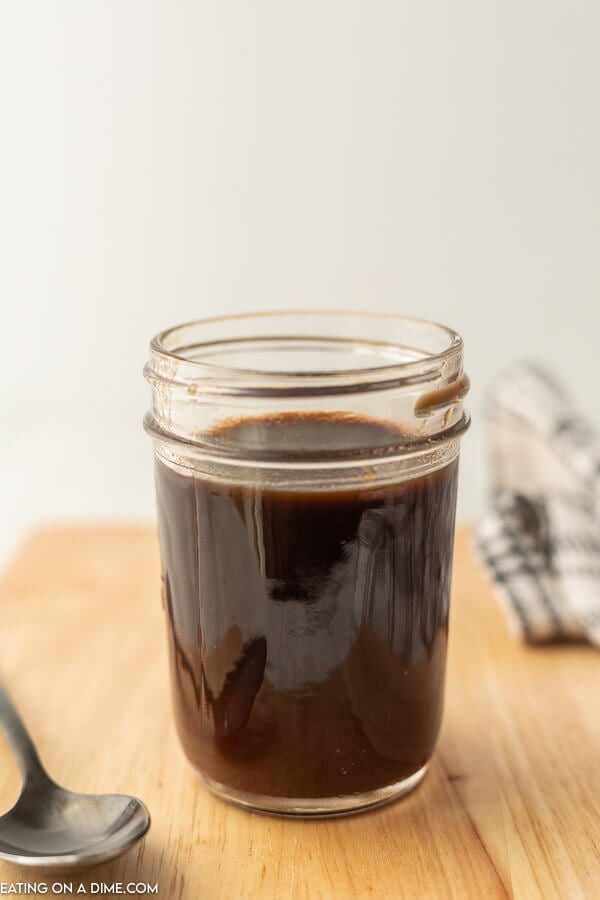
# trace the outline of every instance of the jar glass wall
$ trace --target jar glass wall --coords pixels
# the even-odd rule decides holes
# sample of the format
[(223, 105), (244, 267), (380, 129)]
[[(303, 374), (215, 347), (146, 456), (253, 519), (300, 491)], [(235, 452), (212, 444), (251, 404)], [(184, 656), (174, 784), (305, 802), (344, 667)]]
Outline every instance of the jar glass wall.
[(259, 314), (195, 322), (165, 331), (153, 340), (146, 375), (153, 388), (152, 407), (144, 422), (154, 444), (163, 582), (176, 725), (185, 753), (210, 788), (229, 799), (262, 810), (293, 814), (330, 814), (362, 808), (401, 795), (421, 780), (436, 743), (442, 713), (459, 444), (469, 420), (461, 402), (469, 383), (463, 373), (461, 337), (441, 326), (399, 317), (333, 312)]

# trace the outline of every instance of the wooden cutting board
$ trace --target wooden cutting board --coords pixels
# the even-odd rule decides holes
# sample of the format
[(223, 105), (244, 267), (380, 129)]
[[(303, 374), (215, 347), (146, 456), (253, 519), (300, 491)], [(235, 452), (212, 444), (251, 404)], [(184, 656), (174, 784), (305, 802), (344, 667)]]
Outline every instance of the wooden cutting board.
[[(418, 791), (392, 805), (354, 817), (315, 821), (281, 819), (245, 812), (212, 797), (196, 778), (179, 749), (171, 719), (159, 581), (157, 538), (153, 528), (91, 528), (45, 529), (30, 538), (0, 583), (0, 671), (32, 731), (49, 770), (58, 781), (78, 791), (121, 791), (141, 796), (152, 811), (153, 824), (145, 841), (121, 859), (81, 874), (33, 873), (29, 881), (84, 883), (157, 882), (161, 898), (292, 899), (406, 898), (410, 900), (520, 898), (600, 898), (600, 654), (583, 645), (528, 649), (508, 634), (503, 617), (471, 555), (468, 532), (458, 533), (446, 709), (442, 736), (428, 776)], [(3, 738), (0, 743), (0, 809), (7, 809), (17, 795), (19, 776)], [(0, 862), (0, 881), (9, 884), (29, 880), (27, 871)]]

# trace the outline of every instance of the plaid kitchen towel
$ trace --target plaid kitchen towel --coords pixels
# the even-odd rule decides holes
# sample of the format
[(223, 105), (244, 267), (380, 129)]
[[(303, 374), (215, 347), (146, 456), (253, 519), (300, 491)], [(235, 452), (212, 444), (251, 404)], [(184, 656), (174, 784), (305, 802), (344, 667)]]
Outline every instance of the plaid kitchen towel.
[(600, 438), (585, 418), (578, 414), (566, 392), (550, 373), (531, 363), (519, 363), (497, 379), (487, 399), (486, 418), (491, 454), (492, 506), (479, 525), (475, 539), (479, 556), (507, 613), (512, 629), (530, 642), (583, 638), (600, 647)]

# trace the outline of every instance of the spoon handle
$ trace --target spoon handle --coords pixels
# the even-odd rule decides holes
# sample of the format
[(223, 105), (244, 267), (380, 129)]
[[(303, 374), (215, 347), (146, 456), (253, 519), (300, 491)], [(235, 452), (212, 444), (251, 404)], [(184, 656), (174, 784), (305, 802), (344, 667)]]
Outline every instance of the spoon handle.
[(5, 734), (15, 755), (23, 780), (24, 785), (33, 781), (46, 780), (48, 777), (41, 763), (34, 745), (22, 721), (7, 692), (0, 682), (0, 728)]

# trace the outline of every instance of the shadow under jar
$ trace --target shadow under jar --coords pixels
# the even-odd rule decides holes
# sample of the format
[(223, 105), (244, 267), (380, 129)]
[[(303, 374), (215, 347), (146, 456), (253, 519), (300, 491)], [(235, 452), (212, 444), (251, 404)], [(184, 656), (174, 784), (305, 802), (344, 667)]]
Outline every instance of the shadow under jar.
[(154, 339), (145, 373), (153, 389), (153, 405), (144, 422), (154, 444), (164, 603), (167, 620), (175, 720), (185, 754), (210, 788), (225, 798), (263, 811), (320, 816), (354, 810), (400, 796), (421, 781), (435, 745), (442, 717), (459, 446), (469, 418), (461, 403), (469, 383), (462, 369), (462, 340), (448, 328), (416, 320), (356, 313), (303, 312), (262, 314), (199, 321), (165, 331)]

